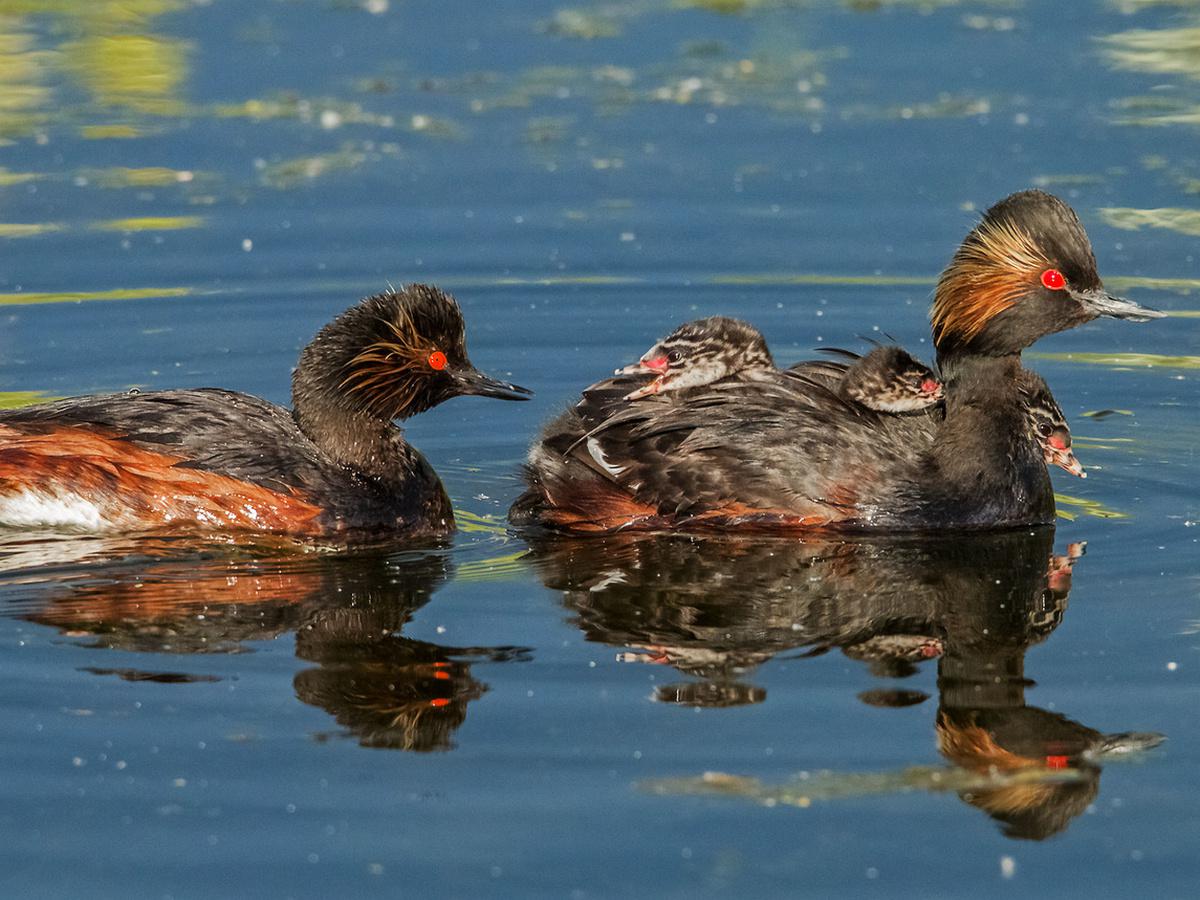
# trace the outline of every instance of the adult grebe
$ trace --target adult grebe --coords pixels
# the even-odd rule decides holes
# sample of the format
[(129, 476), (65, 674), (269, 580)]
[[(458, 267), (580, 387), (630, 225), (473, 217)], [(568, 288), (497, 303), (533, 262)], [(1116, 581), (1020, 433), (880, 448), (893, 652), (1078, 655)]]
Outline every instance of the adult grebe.
[(526, 400), (529, 391), (485, 376), (473, 367), (466, 354), (462, 313), (453, 298), (433, 286), (416, 285), (366, 298), (326, 325), (303, 351), (293, 377), (293, 410), (248, 395), (220, 389), (196, 389), (80, 397), (0, 412), (0, 525), (59, 527), (90, 530), (201, 529), (301, 534), (440, 535), (455, 528), (450, 502), (435, 472), (394, 423), (457, 395), (474, 394), (511, 400)]

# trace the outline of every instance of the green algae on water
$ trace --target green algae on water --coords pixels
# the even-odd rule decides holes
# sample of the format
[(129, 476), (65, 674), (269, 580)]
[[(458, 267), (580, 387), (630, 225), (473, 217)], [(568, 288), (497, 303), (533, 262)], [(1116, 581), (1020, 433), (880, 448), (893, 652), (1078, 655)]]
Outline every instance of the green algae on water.
[(147, 288), (84, 292), (58, 292), (54, 293), (42, 292), (0, 293), (0, 306), (32, 305), (56, 303), (77, 303), (94, 301), (132, 300), (187, 296), (192, 293), (191, 288), (176, 287), (172, 288)]
[(1098, 365), (1116, 369), (1153, 368), (1180, 369), (1200, 369), (1200, 356), (1173, 356), (1143, 353), (1123, 352), (1106, 353), (1092, 352), (1029, 352), (1025, 355), (1033, 358)]
[[(1116, 510), (1108, 508), (1098, 501), (1090, 500), (1056, 492), (1054, 498), (1059, 507), (1057, 511), (1058, 517), (1072, 522), (1080, 515), (1106, 519), (1126, 519), (1130, 518), (1129, 514)], [(1069, 508), (1061, 509), (1062, 505)]]
[(97, 221), (91, 224), (92, 229), (102, 231), (134, 232), (188, 230), (202, 227), (205, 223), (205, 218), (200, 216), (159, 216), (155, 217), (136, 217)]
[(891, 772), (821, 772), (802, 775), (780, 784), (769, 784), (755, 778), (710, 771), (698, 777), (645, 780), (638, 785), (646, 792), (662, 795), (684, 795), (717, 796), (747, 800), (766, 806), (789, 806), (807, 808), (815, 802), (919, 791), (934, 792), (958, 792), (994, 789), (1021, 784), (1063, 783), (1084, 780), (1085, 774), (1073, 769), (1022, 768), (1015, 771), (981, 774), (954, 767), (914, 766)]
[(58, 398), (41, 391), (12, 391), (10, 392), (0, 392), (0, 409), (13, 409), (48, 401)]
[(1192, 236), (1200, 236), (1200, 209), (1194, 209), (1173, 207), (1146, 209), (1115, 207), (1106, 207), (1098, 210), (1105, 223), (1118, 229), (1136, 231), (1144, 227), (1165, 229)]

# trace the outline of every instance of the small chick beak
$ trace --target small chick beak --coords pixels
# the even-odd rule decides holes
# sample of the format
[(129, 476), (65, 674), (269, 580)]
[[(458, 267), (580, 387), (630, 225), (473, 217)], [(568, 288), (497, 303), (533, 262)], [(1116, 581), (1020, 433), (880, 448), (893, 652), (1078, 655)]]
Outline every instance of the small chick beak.
[(533, 392), (525, 388), (495, 379), (475, 369), (469, 365), (453, 372), (452, 376), (460, 394), (465, 395), (475, 395), (507, 400), (520, 401), (528, 400)]
[(1074, 476), (1082, 478), (1086, 478), (1087, 474), (1082, 465), (1070, 450), (1056, 451), (1052, 454), (1053, 458), (1053, 463)]
[(665, 375), (661, 375), (647, 384), (625, 395), (622, 399), (627, 400), (634, 400), (653, 395), (658, 393), (665, 385)]
[(1094, 315), (1126, 319), (1135, 322), (1142, 322), (1165, 317), (1166, 313), (1139, 305), (1131, 301), (1111, 295), (1101, 288), (1087, 291), (1071, 291), (1072, 296)]
[(655, 357), (644, 357), (635, 363), (616, 370), (614, 374), (620, 375), (639, 374), (650, 372), (662, 375), (666, 373), (669, 367), (669, 361), (666, 355)]

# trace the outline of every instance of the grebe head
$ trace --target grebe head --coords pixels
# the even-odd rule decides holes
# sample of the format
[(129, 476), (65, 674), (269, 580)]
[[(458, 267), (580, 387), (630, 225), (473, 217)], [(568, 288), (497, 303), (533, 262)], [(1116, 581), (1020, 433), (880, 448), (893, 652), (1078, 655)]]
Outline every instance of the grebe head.
[(658, 342), (641, 356), (638, 362), (616, 370), (616, 374), (654, 373), (657, 377), (643, 387), (629, 393), (624, 399), (632, 400), (658, 393), (705, 385), (736, 374), (757, 369), (774, 369), (774, 363), (764, 338), (756, 328), (740, 320), (719, 316), (714, 316), (686, 323)]
[(1142, 322), (1165, 314), (1108, 294), (1101, 283), (1089, 239), (1073, 210), (1055, 196), (1036, 190), (1015, 193), (991, 207), (962, 243), (938, 282), (931, 316), (934, 340), (939, 356), (958, 353), (1001, 357), (1018, 352), (1042, 337), (1106, 315)]
[(1056, 465), (1071, 474), (1083, 478), (1087, 477), (1086, 471), (1073, 453), (1071, 443), (1071, 433), (1064, 414), (1042, 379), (1033, 372), (1022, 372), (1021, 389), (1025, 399), (1025, 410), (1030, 434), (1043, 450), (1043, 458), (1047, 465)]
[(853, 365), (847, 373), (843, 386), (844, 393), (862, 405), (881, 412), (894, 413), (914, 412), (929, 408), (940, 402), (944, 396), (943, 385), (934, 372), (897, 345), (884, 345), (876, 348)]
[(399, 291), (391, 291), (366, 298), (325, 326), (304, 350), (293, 378), (293, 394), (298, 413), (311, 400), (333, 401), (377, 419), (402, 419), (426, 410), (454, 396), (472, 394), (510, 400), (527, 400), (530, 390), (494, 379), (476, 370), (466, 354), (463, 317), (456, 300), (436, 287), (424, 285), (411, 285)]

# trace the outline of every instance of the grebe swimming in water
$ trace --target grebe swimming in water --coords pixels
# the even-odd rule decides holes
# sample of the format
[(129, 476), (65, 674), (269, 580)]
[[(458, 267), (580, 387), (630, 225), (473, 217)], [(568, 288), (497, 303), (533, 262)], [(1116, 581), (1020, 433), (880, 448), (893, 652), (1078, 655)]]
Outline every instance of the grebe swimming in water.
[[(1054, 522), (1054, 500), (1041, 444), (1028, 426), (1020, 352), (1041, 337), (1104, 316), (1143, 321), (1163, 315), (1110, 295), (1103, 288), (1087, 236), (1073, 211), (1057, 197), (1038, 191), (1024, 191), (997, 202), (967, 236), (938, 281), (932, 312), (933, 337), (945, 393), (944, 409), (935, 415), (897, 416), (865, 410), (830, 387), (785, 375), (750, 381), (720, 381), (668, 403), (629, 403), (612, 379), (587, 389), (581, 402), (548, 425), (531, 450), (526, 471), (527, 489), (509, 511), (513, 523), (592, 533), (629, 528), (853, 528), (907, 530), (1003, 527)], [(602, 443), (582, 439), (596, 428), (603, 428)]]
[(304, 349), (292, 379), (292, 411), (258, 398), (222, 389), (176, 390), (80, 397), (0, 412), (0, 525), (67, 527), (90, 530), (205, 529), (320, 535), (353, 534), (442, 535), (455, 529), (450, 502), (435, 472), (394, 423), (460, 394), (524, 401), (530, 392), (479, 373), (467, 358), (462, 314), (454, 299), (433, 286), (416, 285), (366, 298), (328, 323)]

